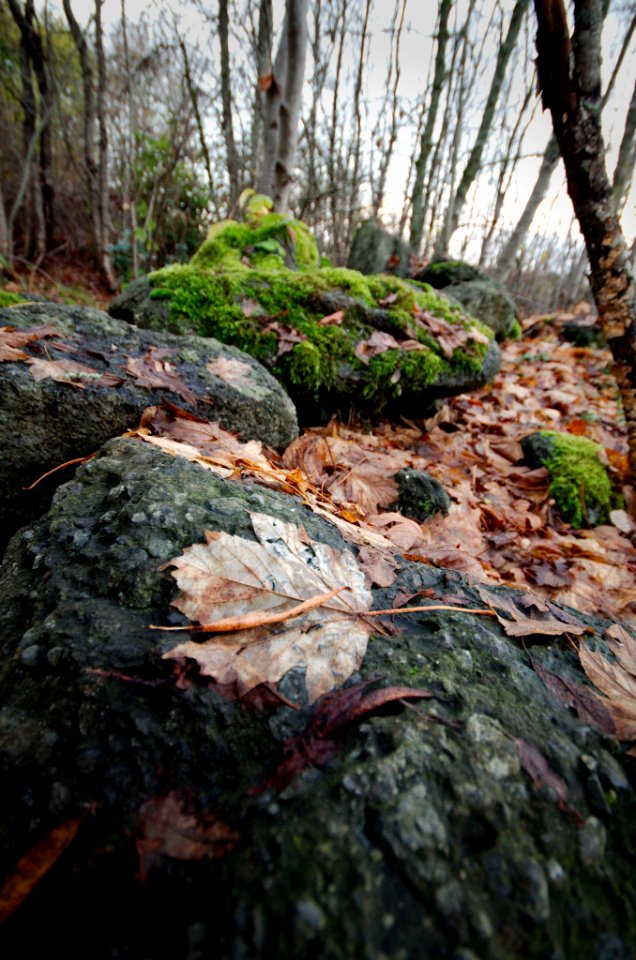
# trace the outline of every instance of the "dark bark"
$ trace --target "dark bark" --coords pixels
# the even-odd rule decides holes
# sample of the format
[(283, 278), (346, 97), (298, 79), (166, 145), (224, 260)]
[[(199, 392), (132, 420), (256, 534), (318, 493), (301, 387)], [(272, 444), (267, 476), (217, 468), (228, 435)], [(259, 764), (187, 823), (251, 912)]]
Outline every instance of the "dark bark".
[(635, 84), (627, 114), (617, 162), (614, 173), (613, 188), (614, 197), (619, 213), (624, 206), (632, 179), (636, 162), (636, 82)]
[(182, 37), (178, 34), (178, 40), (183, 60), (185, 80), (195, 118), (201, 153), (206, 171), (210, 196), (210, 202), (214, 204), (218, 215), (218, 209), (214, 203), (215, 187), (211, 167), (211, 161), (203, 126), (203, 122), (200, 109), (198, 91), (192, 75), (187, 47)]
[(108, 137), (105, 110), (106, 72), (101, 15), (101, 7), (103, 0), (95, 0), (95, 40), (97, 64), (97, 83), (96, 104), (98, 131), (98, 184), (100, 231), (99, 246), (103, 272), (109, 287), (113, 292), (117, 287), (117, 281), (112, 266), (108, 247), (110, 240), (110, 213), (108, 171)]
[(544, 108), (550, 109), (554, 129), (564, 163), (569, 194), (585, 241), (590, 268), (590, 284), (598, 312), (600, 325), (613, 355), (613, 372), (620, 390), (626, 419), (632, 472), (636, 472), (636, 286), (629, 267), (628, 253), (618, 218), (610, 181), (606, 171), (601, 126), (601, 56), (600, 49), (603, 8), (602, 0), (575, 0), (575, 27), (571, 40), (563, 0), (534, 0), (538, 25), (537, 42), (539, 79)]

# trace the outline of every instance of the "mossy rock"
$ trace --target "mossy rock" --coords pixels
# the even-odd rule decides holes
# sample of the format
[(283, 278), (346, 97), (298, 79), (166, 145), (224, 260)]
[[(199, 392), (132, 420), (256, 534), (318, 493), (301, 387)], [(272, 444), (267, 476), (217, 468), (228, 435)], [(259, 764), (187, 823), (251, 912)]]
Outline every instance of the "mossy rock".
[[(401, 411), (421, 417), (437, 398), (477, 389), (494, 377), (501, 359), (491, 330), (434, 292), (430, 287), (389, 276), (364, 276), (356, 271), (317, 265), (317, 251), (306, 226), (268, 212), (256, 224), (225, 221), (215, 225), (190, 264), (168, 267), (134, 283), (109, 305), (111, 315), (145, 327), (212, 336), (247, 352), (266, 365), (294, 399), (304, 421), (338, 411), (345, 414), (353, 407), (364, 413)], [(451, 353), (418, 316), (440, 318), (456, 330), (457, 347)], [(380, 330), (394, 339), (361, 358), (359, 346)]]
[(396, 506), (406, 516), (419, 521), (423, 521), (440, 512), (446, 514), (450, 507), (451, 501), (440, 481), (423, 471), (404, 469), (395, 474), (394, 478), (398, 484), (399, 496)]
[(522, 439), (522, 445), (525, 461), (531, 468), (546, 467), (550, 474), (550, 492), (562, 517), (576, 529), (608, 523), (610, 511), (623, 505), (621, 496), (614, 491), (607, 471), (600, 459), (601, 447), (588, 438), (552, 431), (543, 431)]
[(434, 289), (441, 289), (451, 285), (481, 279), (489, 279), (487, 274), (482, 270), (462, 260), (444, 260), (431, 262), (415, 275), (417, 280), (431, 285)]

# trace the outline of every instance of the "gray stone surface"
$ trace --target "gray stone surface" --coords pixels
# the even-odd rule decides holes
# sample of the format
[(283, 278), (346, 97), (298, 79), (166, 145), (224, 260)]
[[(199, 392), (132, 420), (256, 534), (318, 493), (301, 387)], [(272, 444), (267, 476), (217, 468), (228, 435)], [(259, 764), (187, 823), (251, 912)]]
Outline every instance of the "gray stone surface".
[[(23, 348), (29, 356), (55, 360), (74, 360), (103, 373), (108, 372), (122, 378), (117, 386), (102, 385), (98, 378), (87, 378), (82, 388), (50, 379), (35, 380), (26, 361), (0, 363), (0, 538), (4, 542), (14, 529), (45, 511), (54, 488), (70, 474), (59, 472), (29, 493), (22, 490), (47, 471), (66, 461), (94, 453), (106, 440), (136, 426), (144, 408), (167, 400), (238, 433), (244, 439), (259, 439), (276, 448), (285, 448), (298, 433), (295, 407), (278, 383), (258, 362), (234, 348), (209, 338), (178, 336), (141, 330), (94, 309), (46, 304), (27, 304), (0, 310), (0, 325), (25, 329), (51, 323), (60, 336), (32, 342)], [(130, 357), (142, 357), (151, 348), (166, 351), (165, 357), (188, 389), (185, 396), (171, 390), (145, 387), (124, 369)], [(221, 357), (241, 362), (245, 377), (229, 382), (209, 371), (206, 364)]]
[(392, 233), (372, 218), (361, 223), (354, 235), (347, 263), (348, 268), (356, 270), (367, 275), (387, 272), (400, 277), (407, 277), (409, 273), (409, 264), (412, 250), (402, 239)]
[[(576, 654), (560, 640), (532, 644), (532, 657), (491, 618), (443, 612), (395, 617), (396, 632), (372, 637), (359, 677), (427, 689), (434, 695), (413, 709), (395, 704), (346, 725), (339, 733), (337, 753), (281, 782), (270, 778), (314, 713), (279, 705), (273, 713), (253, 713), (226, 699), (204, 679), (160, 658), (175, 637), (148, 629), (148, 623), (168, 623), (177, 589), (164, 564), (209, 530), (223, 530), (253, 540), (249, 511), (265, 512), (305, 526), (309, 537), (345, 549), (337, 531), (290, 498), (251, 485), (220, 480), (196, 464), (167, 456), (137, 441), (116, 439), (57, 492), (49, 515), (15, 536), (5, 556), (0, 585), (0, 860), (9, 868), (35, 842), (72, 817), (85, 815), (76, 840), (0, 935), (4, 958), (62, 952), (65, 957), (191, 958), (218, 957), (341, 960), (569, 958), (629, 960), (636, 947), (633, 853), (636, 843), (636, 799), (616, 743), (566, 709), (542, 683), (533, 662), (577, 684), (585, 683)], [(235, 848), (216, 858), (189, 862), (160, 854), (144, 885), (139, 879), (135, 850), (143, 803), (171, 793), (227, 823), (238, 836)], [(457, 572), (403, 561), (395, 586), (375, 593), (375, 607), (389, 607), (397, 593), (454, 594), (460, 604), (483, 606), (473, 587)], [(548, 764), (529, 775), (521, 758), (530, 744)], [(281, 692), (302, 688), (302, 675), (283, 679)]]
[(462, 305), (465, 311), (483, 322), (494, 331), (498, 339), (503, 339), (509, 335), (517, 318), (516, 307), (512, 298), (505, 288), (491, 280), (476, 279), (445, 287), (444, 292), (450, 295)]

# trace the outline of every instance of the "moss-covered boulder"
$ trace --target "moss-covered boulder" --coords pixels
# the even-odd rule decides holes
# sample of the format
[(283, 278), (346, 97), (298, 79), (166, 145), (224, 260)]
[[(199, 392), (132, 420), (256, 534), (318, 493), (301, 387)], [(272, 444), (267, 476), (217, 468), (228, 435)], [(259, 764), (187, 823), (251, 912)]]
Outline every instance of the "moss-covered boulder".
[[(176, 636), (147, 628), (174, 619), (175, 582), (165, 564), (208, 531), (226, 531), (254, 545), (253, 511), (305, 527), (300, 543), (322, 542), (342, 554), (347, 548), (334, 528), (288, 497), (260, 488), (216, 478), (201, 466), (168, 456), (135, 440), (114, 440), (58, 492), (48, 516), (13, 538), (0, 578), (0, 856), (5, 878), (22, 857), (22, 873), (33, 877), (35, 855), (24, 855), (42, 840), (39, 851), (54, 852), (53, 839), (76, 838), (0, 933), (2, 957), (51, 955), (147, 958), (235, 957), (324, 960), (480, 957), (484, 960), (563, 958), (628, 960), (636, 948), (636, 897), (632, 878), (636, 834), (636, 797), (614, 741), (566, 708), (556, 694), (585, 683), (575, 651), (556, 639), (532, 644), (532, 656), (492, 618), (444, 611), (396, 616), (394, 630), (371, 637), (364, 662), (337, 699), (303, 707), (304, 672), (295, 669), (260, 699), (270, 712), (250, 710), (184, 664), (161, 658)], [(459, 573), (403, 561), (395, 586), (374, 594), (377, 608), (391, 607), (396, 596), (455, 596), (462, 606), (483, 606), (483, 600)], [(376, 688), (395, 683), (431, 692), (414, 710), (395, 702), (374, 710), (355, 685), (374, 678)], [(564, 679), (547, 688), (537, 671)], [(527, 596), (501, 589), (507, 602)]]
[(459, 302), (467, 313), (475, 317), (492, 329), (498, 340), (514, 336), (518, 326), (516, 305), (504, 285), (488, 276), (486, 272), (463, 261), (441, 261), (431, 263), (417, 275), (417, 279), (427, 283)]
[(306, 227), (279, 214), (265, 212), (244, 222), (225, 221), (216, 225), (190, 263), (160, 270), (132, 285), (110, 304), (110, 314), (141, 326), (180, 332), (190, 331), (236, 345), (265, 364), (295, 400), (304, 421), (353, 407), (366, 412), (402, 410), (413, 416), (422, 415), (435, 399), (482, 387), (496, 373), (501, 358), (490, 329), (465, 314), (459, 306), (442, 299), (428, 287), (388, 276), (363, 276), (360, 272), (317, 265), (316, 246)]
[(601, 458), (602, 449), (600, 445), (587, 438), (556, 431), (542, 431), (522, 439), (522, 445), (525, 461), (530, 468), (546, 467), (550, 475), (550, 494), (563, 518), (575, 528), (598, 525), (609, 522), (610, 510), (623, 506), (621, 496), (613, 490), (608, 472)]
[(69, 478), (69, 470), (54, 473), (32, 489), (24, 490), (45, 473), (63, 463), (94, 453), (105, 441), (137, 425), (143, 409), (166, 400), (237, 433), (245, 440), (258, 439), (276, 448), (285, 448), (297, 435), (296, 413), (291, 401), (274, 378), (250, 356), (211, 339), (140, 330), (94, 309), (46, 304), (25, 304), (0, 310), (0, 328), (34, 329), (34, 338), (16, 348), (16, 359), (0, 363), (0, 543), (4, 543), (16, 528), (46, 511), (55, 486)]

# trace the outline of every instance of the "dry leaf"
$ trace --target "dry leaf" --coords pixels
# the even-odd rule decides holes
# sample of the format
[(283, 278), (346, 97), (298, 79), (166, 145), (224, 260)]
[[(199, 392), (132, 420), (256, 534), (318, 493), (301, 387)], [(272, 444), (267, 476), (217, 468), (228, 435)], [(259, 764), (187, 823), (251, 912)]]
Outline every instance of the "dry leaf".
[(579, 826), (584, 822), (576, 810), (569, 805), (568, 798), (568, 791), (566, 783), (552, 770), (543, 754), (533, 745), (521, 738), (511, 737), (516, 747), (521, 765), (531, 778), (538, 789), (546, 788), (552, 790), (556, 795), (559, 809), (570, 814)]
[(70, 360), (53, 360), (29, 357), (26, 361), (35, 380), (51, 379), (81, 389), (89, 385), (102, 386), (116, 386), (122, 383), (120, 378), (107, 372), (103, 373), (83, 364)]
[(213, 814), (197, 810), (189, 798), (177, 791), (172, 791), (168, 795), (147, 800), (139, 809), (138, 816), (141, 835), (136, 844), (139, 858), (141, 879), (145, 881), (150, 870), (160, 862), (162, 855), (179, 860), (194, 861), (222, 857), (234, 847), (241, 836)]
[(591, 650), (588, 644), (580, 643), (579, 654), (582, 665), (588, 677), (596, 687), (604, 693), (607, 699), (602, 699), (602, 703), (609, 713), (614, 725), (614, 733), (618, 739), (627, 740), (636, 739), (636, 640), (617, 623), (606, 631), (607, 644), (616, 658), (616, 663), (611, 662), (600, 652)]
[(184, 401), (193, 405), (197, 404), (198, 398), (181, 379), (174, 368), (165, 358), (174, 352), (163, 348), (151, 346), (143, 356), (131, 357), (127, 358), (126, 372), (132, 375), (141, 385), (150, 389), (155, 388), (169, 390), (180, 396)]
[(0, 924), (8, 919), (21, 904), (64, 852), (76, 835), (83, 819), (81, 817), (63, 822), (54, 828), (21, 858), (13, 871), (0, 887)]
[(345, 318), (345, 310), (340, 310), (328, 315), (323, 317), (317, 322), (322, 326), (337, 325), (341, 325)]
[(253, 369), (248, 363), (232, 358), (221, 356), (207, 363), (207, 369), (212, 375), (217, 377), (240, 390), (250, 385), (254, 373)]
[(284, 612), (299, 604), (340, 587), (347, 587), (326, 604), (299, 617), (268, 628), (256, 627), (200, 643), (187, 641), (165, 653), (164, 658), (187, 657), (196, 660), (202, 673), (223, 684), (236, 682), (241, 694), (262, 683), (275, 683), (294, 667), (305, 667), (307, 695), (310, 703), (334, 687), (339, 686), (358, 668), (366, 651), (369, 627), (350, 615), (369, 609), (372, 599), (363, 575), (352, 553), (309, 541), (304, 529), (263, 514), (250, 514), (258, 542), (223, 533), (208, 534), (208, 543), (192, 545), (170, 563), (176, 568), (173, 574), (182, 592), (173, 604), (190, 619), (205, 624), (258, 611), (266, 615)]
[[(538, 635), (544, 635), (559, 636), (567, 633), (579, 635), (589, 629), (570, 617), (574, 622), (564, 622), (551, 616), (535, 617), (529, 617), (519, 610), (512, 596), (497, 592), (484, 585), (476, 585), (476, 590), (484, 602), (495, 610), (498, 619), (507, 635), (516, 637)], [(510, 615), (511, 620), (501, 615), (502, 611)]]
[(295, 345), (306, 341), (307, 337), (288, 325), (273, 321), (263, 327), (263, 332), (273, 332), (277, 335), (278, 341), (277, 356), (281, 356), (291, 351)]
[(366, 364), (372, 357), (385, 352), (390, 349), (397, 349), (401, 346), (396, 339), (390, 334), (383, 331), (375, 330), (368, 339), (360, 341), (355, 345), (355, 353), (362, 362)]
[(26, 359), (28, 355), (19, 348), (30, 342), (46, 337), (59, 336), (59, 331), (49, 324), (24, 330), (18, 330), (12, 326), (5, 326), (0, 328), (0, 362), (11, 362)]

